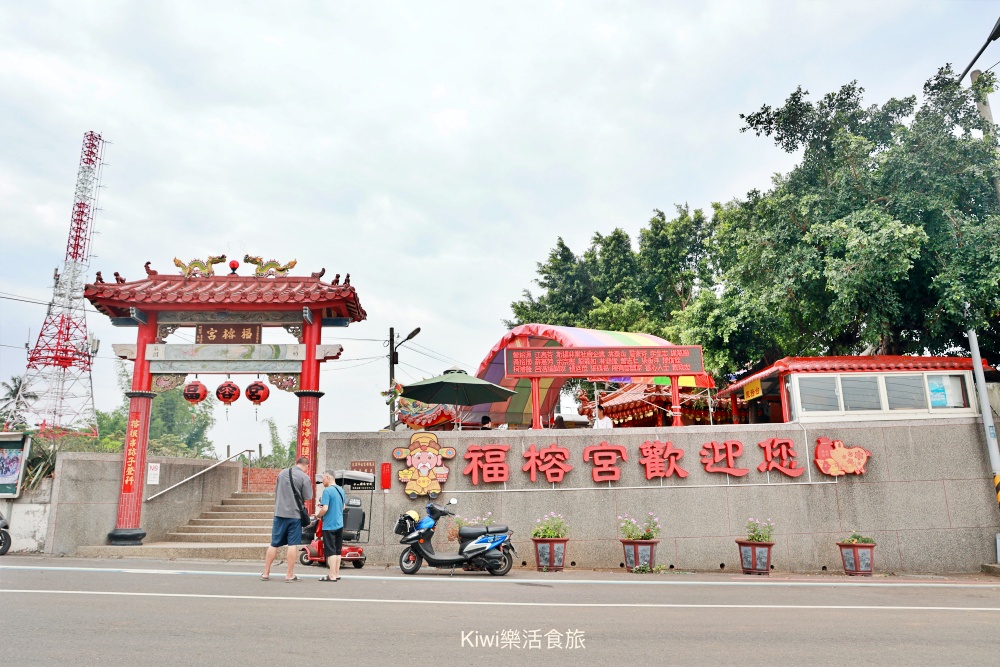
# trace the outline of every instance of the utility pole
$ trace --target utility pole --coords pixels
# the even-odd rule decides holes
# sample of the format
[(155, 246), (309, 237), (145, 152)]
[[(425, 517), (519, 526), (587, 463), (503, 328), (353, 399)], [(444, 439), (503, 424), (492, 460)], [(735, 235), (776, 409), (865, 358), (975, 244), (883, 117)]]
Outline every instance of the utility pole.
[[(968, 329), (967, 334), (973, 365), (974, 377), (983, 420), (995, 492), (998, 505), (1000, 505), (1000, 448), (997, 437), (986, 387), (977, 335), (974, 329)], [(981, 102), (977, 101), (977, 107), (981, 116), (992, 125), (993, 121), (988, 98), (984, 97)], [(1000, 178), (994, 178), (994, 185), (1000, 203)], [(974, 70), (971, 76), (973, 85), (982, 73), (978, 70)]]
[[(1000, 450), (986, 388), (977, 336), (975, 330), (970, 328), (967, 333), (972, 360), (974, 377), (981, 410), (997, 503), (1000, 504)], [(1000, 19), (998, 19), (985, 43), (958, 79), (961, 81), (990, 43), (1000, 39)], [(993, 121), (988, 99), (985, 95), (982, 102), (977, 101), (977, 108), (982, 118), (992, 125)], [(1000, 179), (994, 178), (994, 186), (1000, 203)], [(973, 85), (981, 75), (981, 71), (975, 70), (971, 77)], [(1000, 550), (1000, 533), (997, 537), (998, 552)], [(1000, 552), (997, 559), (1000, 560)]]
[[(420, 333), (421, 329), (418, 327), (412, 331), (401, 341), (397, 344), (395, 341), (395, 335), (394, 328), (390, 326), (389, 333), (389, 369), (390, 393), (395, 385), (394, 369), (396, 364), (398, 364), (398, 347), (410, 340)], [(389, 430), (394, 432), (396, 424), (396, 403), (394, 395), (390, 395), (389, 409), (390, 413)]]
[[(395, 347), (394, 328), (390, 326), (389, 331), (389, 391), (393, 392), (395, 384), (394, 375), (394, 369), (395, 365), (398, 360), (398, 354)], [(389, 431), (395, 432), (395, 418), (396, 406), (395, 395), (391, 393), (389, 405)]]

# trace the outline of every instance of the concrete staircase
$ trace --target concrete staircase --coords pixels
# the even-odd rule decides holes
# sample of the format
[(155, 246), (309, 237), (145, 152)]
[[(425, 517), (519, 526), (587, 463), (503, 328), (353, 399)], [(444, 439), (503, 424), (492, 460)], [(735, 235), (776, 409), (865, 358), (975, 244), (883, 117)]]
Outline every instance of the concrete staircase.
[[(167, 559), (250, 560), (263, 560), (270, 539), (274, 504), (274, 495), (267, 493), (236, 493), (167, 535), (163, 542), (148, 542), (140, 546), (104, 546), (82, 547), (78, 550), (78, 555), (84, 557), (133, 557)], [(283, 557), (284, 549), (280, 549), (279, 560)]]

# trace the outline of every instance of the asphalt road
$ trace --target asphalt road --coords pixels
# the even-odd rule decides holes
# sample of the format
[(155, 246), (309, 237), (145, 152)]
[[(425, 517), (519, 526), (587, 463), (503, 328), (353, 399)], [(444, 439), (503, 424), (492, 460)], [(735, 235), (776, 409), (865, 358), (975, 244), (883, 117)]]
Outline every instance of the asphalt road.
[(506, 577), (427, 570), (411, 578), (383, 568), (346, 569), (339, 583), (318, 582), (325, 569), (298, 566), (299, 582), (285, 584), (281, 567), (273, 569), (271, 582), (258, 581), (259, 566), (249, 563), (154, 562), (7, 556), (0, 560), (0, 665), (261, 665), (265, 664), (368, 665), (566, 664), (583, 665), (769, 665), (922, 664), (1000, 665), (1000, 580), (981, 577), (853, 580), (834, 576), (761, 579), (729, 575), (634, 575), (598, 572), (544, 573), (516, 569)]

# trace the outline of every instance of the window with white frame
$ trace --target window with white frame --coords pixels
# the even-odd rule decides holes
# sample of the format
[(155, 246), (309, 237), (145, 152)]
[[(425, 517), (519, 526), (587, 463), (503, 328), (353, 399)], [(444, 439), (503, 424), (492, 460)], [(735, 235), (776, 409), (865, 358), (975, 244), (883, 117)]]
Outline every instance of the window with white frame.
[(919, 374), (912, 375), (890, 375), (883, 378), (885, 385), (889, 410), (902, 410), (927, 409), (927, 403), (923, 375)]
[(865, 414), (872, 418), (905, 419), (949, 413), (959, 415), (974, 414), (976, 410), (970, 397), (970, 381), (968, 372), (946, 373), (915, 372), (911, 373), (891, 373), (791, 374), (789, 390), (793, 419), (840, 418), (858, 418)]
[(927, 379), (931, 409), (958, 409), (970, 407), (970, 399), (966, 387), (965, 376), (960, 374), (928, 374)]
[(840, 377), (844, 406), (845, 411), (865, 411), (882, 409), (878, 378), (875, 376), (845, 375)]
[(818, 376), (804, 376), (799, 378), (799, 391), (802, 410), (806, 412), (840, 411), (838, 382), (838, 378), (834, 376)]

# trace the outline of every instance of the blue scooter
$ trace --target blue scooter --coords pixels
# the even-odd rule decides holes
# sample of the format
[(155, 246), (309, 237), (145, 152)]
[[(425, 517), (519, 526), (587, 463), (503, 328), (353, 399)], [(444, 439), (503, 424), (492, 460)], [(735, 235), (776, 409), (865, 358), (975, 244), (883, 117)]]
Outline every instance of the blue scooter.
[[(399, 516), (394, 532), (402, 536), (400, 543), (408, 545), (400, 555), (399, 563), (402, 573), (411, 575), (417, 573), (424, 561), (431, 567), (453, 569), (459, 566), (467, 570), (488, 571), (491, 575), (502, 576), (510, 571), (517, 554), (510, 540), (512, 533), (506, 525), (480, 526), (468, 526), (460, 528), (458, 534), (460, 545), (458, 554), (437, 555), (431, 542), (438, 522), (443, 516), (454, 516), (453, 512), (440, 505), (431, 503), (426, 506), (427, 516), (418, 520), (417, 513), (412, 510)], [(457, 504), (457, 499), (452, 498), (447, 505)]]
[(9, 525), (2, 513), (0, 513), (0, 556), (5, 555), (9, 549), (12, 542), (11, 537), (8, 531)]

